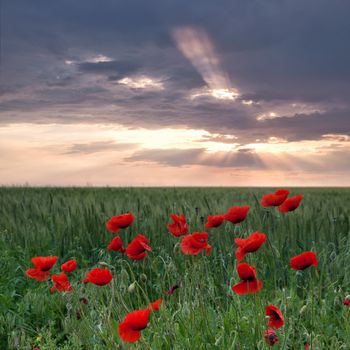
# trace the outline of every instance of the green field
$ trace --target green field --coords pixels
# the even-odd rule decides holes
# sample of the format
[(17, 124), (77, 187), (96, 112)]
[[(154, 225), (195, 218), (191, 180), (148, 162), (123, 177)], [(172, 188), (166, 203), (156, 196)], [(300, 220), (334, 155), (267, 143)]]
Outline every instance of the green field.
[[(24, 188), (0, 188), (0, 349), (31, 349), (36, 346), (43, 350), (65, 349), (69, 350), (136, 349), (238, 349), (268, 349), (262, 334), (266, 328), (265, 307), (271, 303), (279, 307), (285, 316), (285, 325), (277, 331), (279, 342), (274, 349), (304, 349), (304, 341), (312, 342), (312, 349), (350, 349), (350, 309), (341, 302), (350, 291), (350, 189), (290, 189), (292, 194), (302, 193), (304, 197), (300, 207), (294, 212), (282, 214), (275, 209), (263, 209), (258, 202), (262, 195), (272, 189), (234, 188)], [(251, 205), (247, 220), (237, 225), (227, 223), (210, 231), (209, 243), (214, 247), (210, 255), (185, 256), (179, 249), (179, 239), (167, 232), (170, 213), (184, 213), (190, 224), (190, 231), (204, 231), (203, 220), (210, 214), (224, 213), (231, 205)], [(248, 255), (247, 262), (256, 267), (258, 276), (265, 284), (259, 293), (240, 296), (233, 293), (231, 287), (237, 280), (234, 237), (244, 237), (257, 230), (266, 233), (268, 240), (257, 252)], [(60, 259), (52, 271), (58, 273), (60, 264), (71, 258), (77, 258), (78, 268), (71, 278), (74, 293), (53, 293), (49, 292), (50, 281), (38, 282), (25, 276), (25, 270), (31, 267), (30, 258), (37, 255), (58, 255)], [(136, 219), (132, 226), (119, 234), (127, 244), (138, 232), (150, 238), (151, 253), (142, 261), (134, 261), (121, 254), (107, 251), (106, 247), (113, 235), (104, 228), (108, 217), (132, 211)], [(165, 300), (158, 312), (151, 315), (150, 325), (142, 331), (141, 341), (133, 344), (124, 343), (118, 336), (117, 327), (128, 311), (146, 307), (148, 302), (164, 296)], [(113, 283), (103, 287), (80, 283), (86, 271), (101, 264), (111, 269), (114, 276)], [(306, 250), (313, 250), (317, 255), (320, 265), (298, 272), (289, 268), (289, 258)], [(171, 297), (163, 295), (174, 284), (181, 285)], [(131, 293), (127, 288), (134, 282), (135, 289)], [(82, 296), (90, 302), (86, 305), (80, 302)]]

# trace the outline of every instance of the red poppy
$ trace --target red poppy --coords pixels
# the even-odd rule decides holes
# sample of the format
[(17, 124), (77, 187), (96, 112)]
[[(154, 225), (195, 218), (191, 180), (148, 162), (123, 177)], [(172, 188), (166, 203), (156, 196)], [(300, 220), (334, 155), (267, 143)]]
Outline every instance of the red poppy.
[(122, 240), (119, 236), (115, 236), (117, 237), (114, 237), (107, 247), (108, 250), (124, 253), (125, 251), (125, 250), (122, 246)]
[(268, 325), (269, 328), (275, 328), (277, 329), (283, 326), (284, 324), (284, 318), (280, 310), (275, 306), (271, 304), (266, 307), (266, 316), (269, 316), (269, 320)]
[(73, 272), (76, 268), (77, 265), (76, 260), (72, 259), (73, 260), (70, 260), (61, 265), (61, 270), (68, 273), (71, 272)]
[(48, 279), (50, 275), (50, 271), (41, 271), (40, 269), (36, 268), (31, 268), (26, 270), (26, 274), (29, 278), (34, 279), (40, 282)]
[(207, 223), (205, 224), (205, 228), (207, 229), (219, 227), (221, 225), (225, 218), (224, 214), (219, 214), (217, 215), (209, 215), (207, 219)]
[(85, 284), (90, 282), (96, 285), (101, 286), (108, 285), (106, 284), (110, 283), (113, 277), (111, 273), (108, 269), (96, 268), (93, 269), (87, 273), (86, 278), (82, 280)]
[(289, 191), (284, 189), (280, 189), (273, 193), (267, 194), (262, 196), (261, 204), (263, 207), (278, 206), (279, 206), (285, 201), (289, 194)]
[(244, 221), (250, 209), (250, 206), (246, 205), (248, 206), (237, 206), (229, 208), (227, 212), (224, 215), (224, 219), (234, 224)]
[(343, 304), (346, 306), (350, 306), (350, 296), (348, 296), (343, 299)]
[(264, 333), (265, 342), (270, 346), (272, 346), (278, 343), (278, 338), (274, 329), (267, 329), (269, 330), (265, 330)]
[(184, 214), (181, 215), (181, 216), (173, 214), (170, 215), (170, 216), (173, 221), (173, 223), (167, 225), (168, 230), (175, 236), (178, 237), (184, 235), (186, 235), (188, 232), (188, 225), (186, 222), (186, 220)]
[(199, 254), (202, 250), (206, 250), (206, 254), (207, 256), (210, 252), (212, 248), (208, 243), (208, 233), (206, 232), (195, 232), (191, 234), (184, 236), (180, 244), (181, 249), (184, 254), (189, 255), (195, 255)]
[(304, 342), (304, 348), (305, 350), (309, 350), (310, 346), (308, 342)]
[(141, 336), (141, 330), (145, 329), (149, 323), (149, 319), (150, 309), (148, 308), (134, 311), (127, 314), (123, 321), (119, 324), (118, 331), (120, 337), (123, 341), (128, 342), (135, 342), (139, 340)]
[(163, 299), (161, 298), (159, 299), (158, 299), (152, 303), (150, 305), (149, 303), (149, 308), (151, 311), (155, 311), (159, 310), (159, 306), (163, 303)]
[(62, 272), (58, 275), (52, 275), (51, 278), (54, 283), (55, 283), (53, 287), (50, 288), (51, 293), (52, 292), (56, 291), (63, 292), (69, 292), (73, 290), (73, 289), (68, 279), (67, 275), (63, 272)]
[(130, 243), (129, 244), (126, 249), (126, 253), (129, 258), (136, 260), (140, 260), (146, 257), (147, 253), (147, 251), (151, 251), (151, 249), (148, 245), (149, 242), (147, 238), (141, 234), (137, 234), (139, 235)]
[(311, 252), (312, 251), (308, 251), (296, 256), (295, 256), (290, 259), (290, 267), (296, 270), (303, 270), (310, 266), (316, 266), (318, 265), (318, 261), (315, 253)]
[(117, 232), (121, 229), (127, 228), (127, 227), (131, 225), (134, 220), (134, 216), (130, 213), (125, 213), (127, 214), (124, 214), (113, 216), (106, 222), (106, 227), (108, 231), (113, 232)]
[(31, 261), (34, 266), (42, 271), (49, 271), (55, 264), (58, 259), (58, 256), (39, 256), (31, 258)]
[(299, 205), (303, 197), (300, 193), (299, 195), (294, 196), (286, 199), (279, 207), (279, 211), (282, 212), (288, 212), (293, 211), (298, 208)]
[(260, 247), (266, 240), (266, 235), (257, 231), (256, 231), (246, 238), (245, 239), (237, 238), (234, 240), (238, 247), (236, 250), (235, 254), (238, 261), (239, 262), (243, 260), (247, 254), (253, 252), (257, 251)]
[(256, 271), (255, 267), (249, 265), (249, 264), (245, 263), (241, 263), (237, 265), (237, 272), (241, 280), (236, 285), (232, 286), (232, 290), (237, 294), (241, 294), (254, 293), (258, 292), (262, 287), (262, 281), (258, 280), (256, 277)]

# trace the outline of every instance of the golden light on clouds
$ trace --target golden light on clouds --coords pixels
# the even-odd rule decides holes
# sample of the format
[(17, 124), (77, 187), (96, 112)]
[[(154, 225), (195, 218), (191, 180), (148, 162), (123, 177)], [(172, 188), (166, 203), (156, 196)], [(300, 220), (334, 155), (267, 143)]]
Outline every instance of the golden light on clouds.
[(163, 83), (159, 80), (154, 79), (146, 76), (141, 76), (139, 77), (126, 77), (119, 80), (118, 81), (119, 84), (128, 86), (129, 87), (135, 89), (150, 89), (163, 90), (164, 88)]

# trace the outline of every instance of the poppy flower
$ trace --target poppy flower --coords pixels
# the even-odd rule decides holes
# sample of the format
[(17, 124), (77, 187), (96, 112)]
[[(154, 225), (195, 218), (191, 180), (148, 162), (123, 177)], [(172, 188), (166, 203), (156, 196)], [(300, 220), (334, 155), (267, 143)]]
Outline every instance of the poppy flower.
[(265, 330), (264, 333), (265, 342), (270, 346), (272, 346), (278, 343), (278, 338), (276, 333), (274, 329), (267, 329), (269, 330)]
[(244, 221), (250, 209), (250, 206), (246, 205), (248, 206), (237, 206), (229, 208), (227, 212), (224, 215), (224, 219), (234, 224), (240, 223), (240, 222)]
[(130, 243), (129, 244), (126, 249), (126, 253), (129, 258), (136, 260), (140, 260), (146, 257), (147, 253), (147, 251), (151, 251), (151, 249), (148, 245), (148, 239), (144, 236), (142, 234), (138, 234), (138, 236)]
[(279, 211), (284, 213), (293, 211), (298, 208), (299, 205), (303, 197), (300, 193), (299, 195), (294, 196), (286, 199), (279, 207)]
[(119, 324), (118, 328), (118, 332), (121, 339), (126, 342), (135, 342), (139, 340), (141, 336), (141, 330), (145, 329), (149, 322), (150, 309), (148, 308), (134, 311), (127, 314), (123, 321)]
[(158, 299), (152, 303), (149, 304), (149, 308), (151, 311), (155, 311), (159, 310), (159, 306), (163, 303), (163, 299), (161, 298), (159, 299)]
[(310, 346), (308, 342), (304, 342), (304, 348), (305, 350), (309, 350)]
[(121, 229), (127, 228), (128, 227), (132, 224), (134, 220), (134, 216), (130, 213), (125, 213), (127, 214), (124, 214), (113, 216), (106, 222), (106, 227), (108, 231), (113, 232), (117, 232)]
[(232, 286), (232, 290), (237, 294), (242, 295), (240, 294), (254, 293), (258, 292), (262, 287), (262, 282), (256, 278), (256, 271), (255, 267), (249, 265), (249, 264), (245, 263), (241, 263), (237, 265), (237, 272), (241, 280), (236, 285)]
[(68, 279), (67, 275), (63, 272), (62, 272), (58, 275), (52, 275), (51, 278), (54, 283), (55, 283), (53, 287), (50, 288), (51, 293), (52, 292), (56, 291), (63, 292), (69, 292), (73, 290), (73, 289)]
[(115, 236), (117, 237), (114, 237), (107, 247), (108, 250), (124, 253), (125, 251), (125, 250), (122, 246), (122, 240), (119, 236)]
[(34, 266), (42, 271), (49, 271), (55, 264), (58, 259), (58, 256), (39, 256), (31, 258), (31, 261)]
[(111, 273), (108, 269), (96, 268), (93, 269), (87, 273), (86, 278), (82, 279), (84, 283), (88, 283), (90, 282), (96, 285), (101, 286), (108, 285), (106, 284), (110, 283), (113, 277)]
[(346, 296), (343, 300), (343, 304), (346, 306), (350, 306), (350, 296)]
[(280, 206), (287, 198), (289, 194), (289, 191), (284, 189), (280, 189), (273, 193), (263, 195), (261, 202), (261, 205), (264, 207), (276, 206)]
[(303, 270), (310, 266), (316, 266), (318, 265), (318, 261), (316, 257), (316, 254), (310, 251), (308, 251), (296, 256), (295, 256), (290, 259), (290, 267), (296, 270)]
[(61, 270), (68, 273), (71, 272), (73, 272), (76, 268), (77, 265), (76, 260), (72, 259), (73, 260), (70, 260), (61, 265)]
[(199, 254), (202, 250), (206, 250), (206, 254), (207, 256), (210, 252), (212, 248), (208, 243), (208, 233), (206, 232), (195, 232), (191, 234), (184, 236), (180, 244), (181, 249), (184, 254), (189, 255), (195, 255)]
[(184, 214), (181, 215), (181, 216), (173, 214), (170, 215), (170, 216), (173, 221), (173, 223), (167, 225), (168, 230), (172, 233), (171, 234), (177, 237), (184, 235), (186, 235), (188, 232), (188, 225), (185, 218)]
[(236, 250), (235, 254), (238, 261), (239, 262), (243, 260), (247, 254), (253, 252), (257, 251), (260, 247), (266, 240), (266, 235), (257, 231), (256, 231), (246, 238), (245, 239), (237, 238), (234, 240), (238, 247)]
[(206, 229), (215, 228), (220, 226), (224, 220), (225, 219), (223, 214), (220, 214), (216, 215), (209, 215), (206, 222), (205, 227)]
[(266, 316), (269, 316), (269, 320), (268, 325), (269, 328), (275, 328), (277, 329), (283, 326), (284, 324), (284, 318), (280, 310), (275, 306), (271, 304), (266, 307)]
[(40, 282), (44, 281), (48, 279), (50, 275), (50, 271), (41, 271), (40, 269), (36, 268), (31, 268), (26, 270), (26, 274), (29, 278), (34, 279)]

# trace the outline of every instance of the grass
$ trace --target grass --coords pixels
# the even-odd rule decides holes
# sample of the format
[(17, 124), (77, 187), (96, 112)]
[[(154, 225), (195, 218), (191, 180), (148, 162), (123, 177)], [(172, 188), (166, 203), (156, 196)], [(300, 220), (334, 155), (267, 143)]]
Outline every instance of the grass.
[[(24, 188), (0, 188), (0, 349), (31, 349), (37, 345), (42, 350), (65, 349), (69, 350), (136, 349), (182, 349), (268, 349), (262, 335), (266, 328), (265, 307), (270, 303), (280, 307), (285, 317), (285, 325), (277, 331), (279, 343), (274, 347), (280, 349), (304, 349), (304, 341), (312, 342), (312, 349), (350, 349), (350, 308), (343, 305), (342, 300), (350, 291), (350, 240), (349, 189), (292, 189), (292, 194), (302, 193), (305, 199), (295, 212), (281, 214), (276, 210), (265, 210), (257, 204), (262, 194), (268, 193), (271, 189), (233, 188)], [(192, 231), (203, 231), (203, 222), (207, 215), (225, 212), (229, 206), (246, 204), (252, 207), (245, 222), (237, 225), (229, 223), (210, 231), (209, 243), (214, 247), (210, 255), (186, 256), (179, 251), (179, 240), (168, 233), (166, 227), (171, 213), (185, 213)], [(248, 255), (247, 262), (257, 267), (257, 276), (265, 283), (259, 294), (239, 296), (231, 292), (231, 286), (238, 281), (233, 238), (239, 236), (243, 237), (257, 230), (267, 234), (269, 240), (256, 253)], [(50, 282), (37, 282), (29, 279), (23, 274), (30, 265), (30, 258), (36, 255), (57, 255), (61, 258), (53, 271), (58, 273), (60, 264), (69, 259), (76, 258), (80, 268), (70, 277), (75, 293), (49, 293)], [(110, 216), (130, 211), (135, 214), (136, 219), (132, 226), (120, 234), (124, 242), (129, 242), (138, 232), (148, 236), (153, 251), (142, 261), (132, 261), (119, 253), (108, 252), (105, 248), (113, 236), (105, 230), (105, 222)], [(171, 297), (165, 297), (165, 302), (158, 312), (152, 314), (149, 326), (143, 331), (141, 340), (134, 344), (123, 343), (118, 336), (117, 327), (128, 311), (146, 307), (149, 302), (161, 297), (174, 284), (181, 285)], [(107, 266), (113, 271), (114, 282), (104, 288), (79, 282), (88, 270), (97, 266)], [(317, 252), (320, 266), (299, 272), (289, 269), (289, 258), (306, 250)], [(90, 302), (86, 305), (79, 300), (84, 296)], [(134, 291), (128, 287), (134, 283)]]

